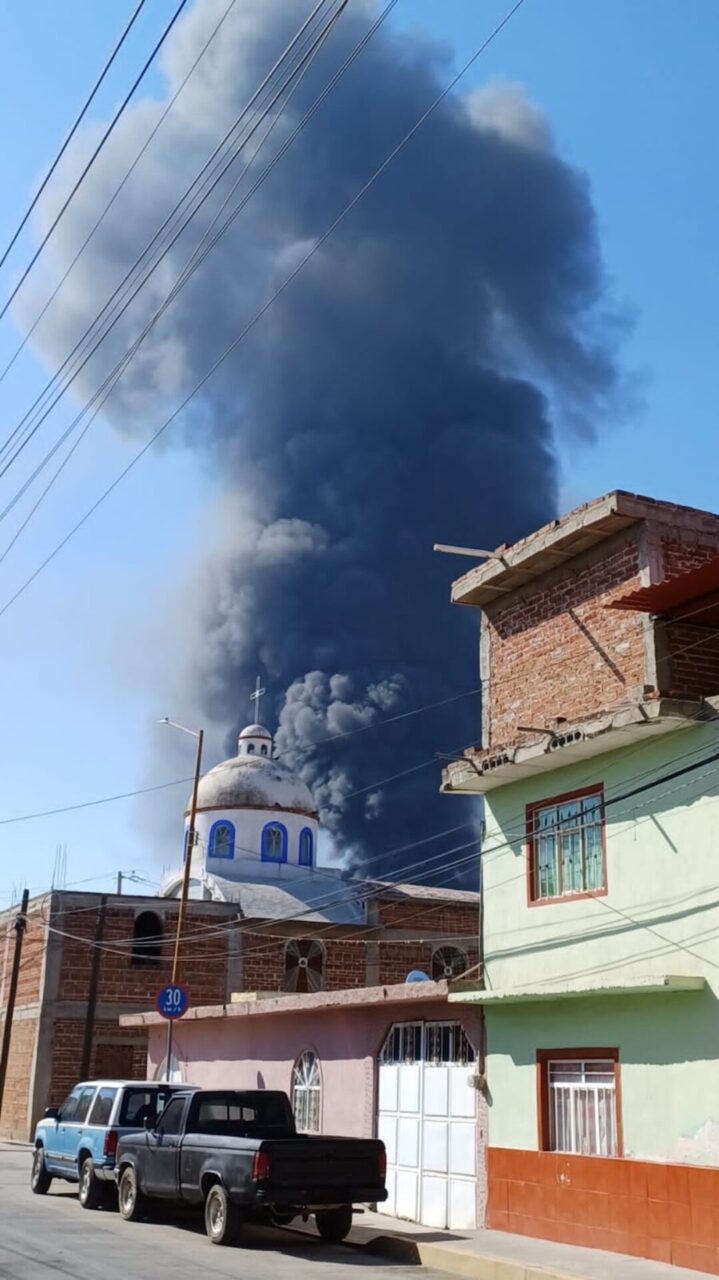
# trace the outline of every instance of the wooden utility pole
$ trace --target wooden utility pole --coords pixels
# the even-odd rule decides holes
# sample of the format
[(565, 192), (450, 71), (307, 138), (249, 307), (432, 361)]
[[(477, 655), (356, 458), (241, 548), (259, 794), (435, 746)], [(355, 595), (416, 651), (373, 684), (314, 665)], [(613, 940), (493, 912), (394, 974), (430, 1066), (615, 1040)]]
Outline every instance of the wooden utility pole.
[(5, 1011), (2, 1044), (2, 1048), (0, 1052), (0, 1115), (2, 1109), (10, 1046), (15, 1004), (19, 977), (23, 940), (27, 922), (27, 913), (29, 898), (29, 890), (25, 888), (23, 892), (20, 910), (16, 918), (14, 926), (16, 933), (14, 955), (7, 1003)]

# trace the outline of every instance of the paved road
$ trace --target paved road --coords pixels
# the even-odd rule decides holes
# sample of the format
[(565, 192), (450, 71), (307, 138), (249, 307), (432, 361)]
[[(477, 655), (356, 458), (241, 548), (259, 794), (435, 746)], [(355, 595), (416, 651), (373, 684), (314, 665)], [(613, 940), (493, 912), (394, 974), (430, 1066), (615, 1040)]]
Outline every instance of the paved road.
[(290, 1231), (250, 1228), (246, 1245), (240, 1249), (218, 1248), (207, 1240), (199, 1220), (174, 1213), (147, 1223), (125, 1223), (116, 1212), (81, 1210), (73, 1186), (56, 1180), (46, 1197), (34, 1196), (29, 1189), (30, 1151), (0, 1143), (0, 1280), (52, 1280), (64, 1276), (77, 1280), (176, 1280), (195, 1280), (199, 1277), (235, 1277), (239, 1280), (334, 1280), (406, 1280), (413, 1274), (422, 1280), (439, 1280), (438, 1273), (415, 1267), (398, 1265), (345, 1246), (328, 1246)]

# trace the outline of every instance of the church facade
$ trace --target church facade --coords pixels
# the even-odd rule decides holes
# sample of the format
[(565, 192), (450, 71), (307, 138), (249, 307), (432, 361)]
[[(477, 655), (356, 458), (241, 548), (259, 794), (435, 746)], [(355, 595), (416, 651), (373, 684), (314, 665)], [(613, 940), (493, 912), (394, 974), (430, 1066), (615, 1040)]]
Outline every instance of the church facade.
[[(477, 964), (478, 894), (429, 886), (354, 879), (317, 863), (318, 817), (310, 789), (273, 756), (271, 734), (258, 724), (240, 733), (237, 755), (208, 771), (200, 781), (190, 875), (190, 896), (180, 957), (179, 980), (188, 986), (193, 1007), (224, 1007), (273, 993), (314, 995), (403, 984), (413, 969), (441, 982)], [(152, 1009), (157, 991), (169, 980), (183, 869), (167, 875), (159, 896), (109, 895), (55, 889), (30, 901), (0, 1129), (0, 1135), (27, 1138), (44, 1106), (60, 1103), (77, 1079), (92, 1077), (145, 1078), (147, 1071), (147, 1035), (125, 1018)], [(5, 1013), (16, 913), (16, 909), (0, 914), (0, 1029)], [(185, 1065), (179, 1060), (170, 1064), (175, 1077), (186, 1077)]]

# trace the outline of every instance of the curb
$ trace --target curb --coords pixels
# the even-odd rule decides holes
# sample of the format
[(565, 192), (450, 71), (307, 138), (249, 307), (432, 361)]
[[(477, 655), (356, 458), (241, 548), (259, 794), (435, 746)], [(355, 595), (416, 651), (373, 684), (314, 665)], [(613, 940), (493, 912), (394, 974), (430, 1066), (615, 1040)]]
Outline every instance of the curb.
[(538, 1265), (528, 1264), (487, 1254), (481, 1254), (451, 1247), (435, 1242), (424, 1242), (408, 1237), (385, 1235), (377, 1235), (366, 1241), (348, 1242), (372, 1254), (383, 1255), (397, 1261), (426, 1267), (471, 1280), (586, 1280), (586, 1278)]
[[(586, 1276), (536, 1264), (530, 1264), (489, 1254), (475, 1252), (398, 1234), (371, 1234), (371, 1228), (357, 1226), (344, 1242), (345, 1246), (375, 1256), (384, 1257), (403, 1264), (426, 1267), (468, 1280), (587, 1280)], [(302, 1227), (290, 1227), (289, 1230), (316, 1239), (316, 1232)]]

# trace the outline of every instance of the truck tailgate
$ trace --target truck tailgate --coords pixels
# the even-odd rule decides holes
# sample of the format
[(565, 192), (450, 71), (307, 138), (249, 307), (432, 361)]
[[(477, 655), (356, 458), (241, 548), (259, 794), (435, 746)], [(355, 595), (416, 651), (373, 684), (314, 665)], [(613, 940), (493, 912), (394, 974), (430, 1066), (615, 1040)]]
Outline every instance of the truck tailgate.
[(380, 1193), (378, 1198), (383, 1198), (384, 1182), (384, 1148), (381, 1142), (373, 1140), (299, 1136), (288, 1140), (267, 1140), (262, 1142), (262, 1150), (269, 1158), (268, 1194), (281, 1190), (288, 1193), (296, 1192), (303, 1201), (309, 1199), (313, 1190), (336, 1193), (338, 1198), (368, 1198), (372, 1190)]

